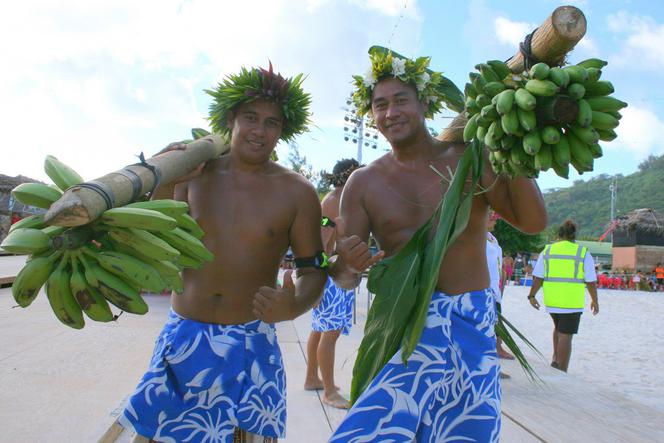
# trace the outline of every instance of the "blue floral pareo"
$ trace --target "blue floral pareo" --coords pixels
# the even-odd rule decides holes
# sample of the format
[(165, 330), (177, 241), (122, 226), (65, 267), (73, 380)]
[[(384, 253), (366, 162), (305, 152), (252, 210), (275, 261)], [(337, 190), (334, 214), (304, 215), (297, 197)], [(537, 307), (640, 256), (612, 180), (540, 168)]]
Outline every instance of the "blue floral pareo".
[(335, 443), (396, 442), (440, 443), (445, 442), (498, 442), (500, 433), (500, 398), (499, 369), (494, 330), (496, 320), (495, 299), (489, 289), (451, 296), (438, 292), (433, 294), (425, 327), (420, 340), (405, 366), (398, 351), (358, 399), (330, 440)]
[(124, 427), (133, 427), (137, 433), (160, 442), (189, 442), (232, 443), (235, 426), (262, 436), (284, 437), (286, 424), (285, 374), (274, 326), (258, 320), (239, 325), (217, 325), (184, 319), (171, 310), (168, 320), (157, 340), (149, 367), (119, 420)]
[(323, 296), (320, 303), (312, 311), (312, 330), (320, 332), (339, 330), (345, 335), (349, 334), (352, 323), (352, 313), (355, 294), (355, 290), (345, 290), (335, 285), (332, 279), (328, 277)]

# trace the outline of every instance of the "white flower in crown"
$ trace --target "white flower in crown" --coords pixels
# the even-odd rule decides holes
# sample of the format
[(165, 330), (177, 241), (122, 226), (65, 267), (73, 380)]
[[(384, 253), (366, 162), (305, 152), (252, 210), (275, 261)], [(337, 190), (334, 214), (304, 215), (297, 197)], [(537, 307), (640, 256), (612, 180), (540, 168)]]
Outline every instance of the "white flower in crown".
[(427, 99), (430, 103), (433, 103), (437, 101), (437, 97), (433, 96), (428, 96)]
[(397, 77), (401, 76), (405, 74), (405, 70), (406, 60), (398, 58), (399, 57), (394, 57), (392, 60), (392, 72), (395, 77)]
[(376, 80), (373, 73), (373, 69), (370, 67), (367, 71), (363, 79), (363, 84), (368, 88), (373, 88), (376, 82)]
[(430, 75), (426, 72), (424, 72), (421, 76), (417, 78), (416, 86), (418, 91), (421, 92), (425, 89), (428, 84), (430, 80)]

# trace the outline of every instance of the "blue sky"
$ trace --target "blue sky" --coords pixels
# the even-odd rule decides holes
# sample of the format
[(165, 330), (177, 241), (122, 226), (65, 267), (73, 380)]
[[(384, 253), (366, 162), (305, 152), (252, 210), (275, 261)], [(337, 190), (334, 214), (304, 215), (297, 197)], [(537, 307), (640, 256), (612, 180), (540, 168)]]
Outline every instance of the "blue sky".
[[(367, 50), (372, 44), (388, 45), (406, 56), (431, 55), (433, 69), (441, 70), (461, 88), (474, 64), (489, 59), (506, 59), (514, 53), (519, 41), (559, 5), (572, 4), (585, 11), (589, 31), (568, 59), (573, 63), (594, 56), (610, 61), (602, 76), (615, 84), (615, 96), (629, 102), (614, 142), (604, 145), (605, 156), (596, 162), (594, 174), (631, 174), (647, 156), (664, 154), (664, 75), (664, 3), (649, 1), (594, 0), (561, 2), (545, 0), (518, 1), (314, 0), (268, 0), (263, 1), (167, 0), (71, 0), (43, 1), (25, 0), (4, 5), (0, 23), (0, 49), (4, 67), (0, 71), (1, 135), (11, 143), (4, 147), (0, 173), (11, 175), (23, 174), (46, 181), (42, 166), (45, 155), (52, 154), (79, 171), (87, 179), (92, 179), (134, 162), (137, 152), (154, 153), (170, 142), (188, 137), (190, 127), (208, 127), (206, 117), (210, 99), (202, 92), (242, 66), (267, 65), (268, 59), (285, 75), (306, 72), (305, 88), (313, 95), (314, 128), (297, 140), (300, 151), (316, 169), (331, 169), (337, 159), (356, 156), (356, 146), (343, 140), (343, 107), (350, 90), (350, 75), (365, 72), (368, 66)], [(567, 182), (548, 172), (538, 180), (543, 189), (569, 185), (576, 175)], [(363, 150), (364, 163), (382, 155), (388, 144), (380, 141), (378, 149)], [(440, 132), (449, 122), (449, 111), (429, 124)], [(288, 145), (277, 146), (282, 159), (287, 158)]]

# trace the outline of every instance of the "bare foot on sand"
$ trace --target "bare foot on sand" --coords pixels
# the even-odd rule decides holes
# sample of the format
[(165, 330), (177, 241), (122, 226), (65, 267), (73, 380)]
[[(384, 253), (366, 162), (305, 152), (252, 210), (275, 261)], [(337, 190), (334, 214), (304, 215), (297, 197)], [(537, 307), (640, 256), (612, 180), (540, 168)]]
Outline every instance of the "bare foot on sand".
[(513, 355), (506, 351), (501, 349), (497, 351), (499, 358), (509, 360), (514, 360), (515, 358)]
[(318, 378), (314, 379), (306, 379), (304, 385), (304, 389), (308, 391), (316, 390), (320, 390), (323, 389), (323, 381)]
[(337, 392), (332, 393), (334, 394), (328, 395), (324, 394), (322, 398), (323, 403), (336, 408), (343, 409), (350, 409), (350, 402), (343, 397)]
[[(308, 391), (320, 390), (324, 390), (324, 385), (322, 381), (323, 380), (317, 379), (313, 380), (306, 380), (304, 385), (304, 389)], [(335, 385), (335, 389), (340, 390), (339, 386)]]

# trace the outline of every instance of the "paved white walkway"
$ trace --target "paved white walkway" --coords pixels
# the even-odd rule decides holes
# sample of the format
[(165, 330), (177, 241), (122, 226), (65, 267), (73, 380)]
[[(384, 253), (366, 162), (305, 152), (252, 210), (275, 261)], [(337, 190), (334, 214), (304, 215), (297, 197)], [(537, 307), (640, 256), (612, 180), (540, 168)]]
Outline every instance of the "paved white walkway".
[[(122, 315), (117, 323), (105, 324), (90, 322), (80, 331), (69, 329), (56, 320), (43, 293), (28, 309), (15, 308), (10, 288), (0, 289), (0, 422), (0, 442), (96, 442), (113, 423), (113, 414), (133, 389), (146, 367), (155, 339), (165, 320), (169, 307), (168, 296), (147, 296), (151, 311), (145, 316)], [(648, 442), (664, 441), (664, 413), (656, 408), (650, 408), (576, 377), (552, 370), (543, 362), (534, 361), (537, 371), (546, 381), (545, 387), (537, 387), (528, 382), (514, 362), (505, 362), (505, 369), (514, 377), (503, 384), (503, 442), (633, 441)], [(306, 342), (309, 332), (309, 314), (294, 321), (278, 325), (278, 334), (286, 367), (288, 384), (288, 442), (324, 443), (345, 414), (341, 411), (323, 406), (317, 393), (303, 390)], [(342, 336), (337, 347), (337, 382), (348, 395), (355, 352), (361, 339), (366, 309), (366, 292), (362, 292), (358, 301), (358, 323), (348, 337)], [(129, 441), (130, 433), (124, 432), (116, 441)]]

